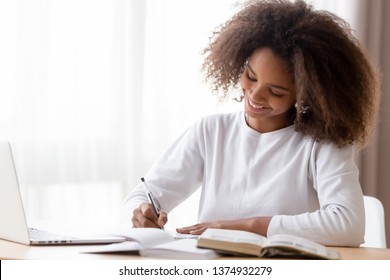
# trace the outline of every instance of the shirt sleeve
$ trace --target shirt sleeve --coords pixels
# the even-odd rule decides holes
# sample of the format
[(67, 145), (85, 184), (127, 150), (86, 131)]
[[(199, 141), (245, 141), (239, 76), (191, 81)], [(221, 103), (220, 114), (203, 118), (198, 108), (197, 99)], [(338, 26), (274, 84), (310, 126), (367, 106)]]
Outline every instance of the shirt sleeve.
[(310, 161), (310, 169), (309, 173), (313, 178), (314, 187), (317, 191), (320, 209), (314, 212), (303, 213), (298, 215), (277, 215), (272, 218), (266, 235), (271, 236), (277, 234), (286, 233), (304, 237), (328, 246), (349, 246), (356, 247), (364, 242), (365, 217), (363, 197), (362, 191), (358, 179), (358, 170), (355, 164), (353, 146), (339, 148), (329, 143), (314, 143)]
[[(145, 176), (148, 187), (157, 199), (163, 211), (169, 212), (183, 201), (199, 188), (202, 182), (204, 165), (204, 152), (203, 129), (202, 120), (199, 120), (184, 132), (163, 154), (153, 165)], [(141, 183), (126, 197), (124, 202), (122, 220), (124, 225), (131, 223), (132, 214), (134, 209), (144, 202), (148, 202)]]

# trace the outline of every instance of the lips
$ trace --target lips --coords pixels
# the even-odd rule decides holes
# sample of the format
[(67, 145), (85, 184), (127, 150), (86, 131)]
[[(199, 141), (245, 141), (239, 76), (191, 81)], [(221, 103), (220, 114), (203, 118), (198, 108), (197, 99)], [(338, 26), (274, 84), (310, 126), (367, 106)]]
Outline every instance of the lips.
[(266, 106), (253, 103), (250, 99), (248, 99), (249, 105), (254, 108), (257, 109), (262, 109), (266, 108)]
[(252, 101), (248, 98), (247, 101), (247, 105), (249, 109), (250, 110), (255, 113), (260, 113), (265, 111), (266, 110), (270, 109), (270, 107), (264, 104), (262, 104), (256, 103)]

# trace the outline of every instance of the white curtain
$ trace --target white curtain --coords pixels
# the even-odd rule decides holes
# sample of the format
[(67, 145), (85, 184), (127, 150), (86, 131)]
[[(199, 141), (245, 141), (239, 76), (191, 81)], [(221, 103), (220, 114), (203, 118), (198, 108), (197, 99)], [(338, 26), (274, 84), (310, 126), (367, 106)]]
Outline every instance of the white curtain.
[[(11, 141), (28, 219), (72, 221), (84, 223), (112, 224), (118, 222), (121, 203), (124, 197), (139, 181), (150, 166), (180, 133), (192, 122), (203, 115), (220, 111), (239, 109), (241, 105), (233, 103), (222, 105), (211, 95), (209, 86), (203, 83), (200, 68), (202, 60), (200, 52), (206, 46), (214, 28), (228, 18), (235, 10), (234, 1), (126, 0), (20, 0), (18, 1), (0, 1), (0, 139)], [(196, 217), (196, 207), (189, 206), (189, 211)]]

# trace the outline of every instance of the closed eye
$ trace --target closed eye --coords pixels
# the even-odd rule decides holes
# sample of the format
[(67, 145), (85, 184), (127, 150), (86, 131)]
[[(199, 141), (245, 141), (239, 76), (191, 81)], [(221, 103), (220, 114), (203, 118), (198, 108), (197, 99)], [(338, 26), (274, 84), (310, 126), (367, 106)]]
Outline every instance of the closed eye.
[(288, 95), (289, 91), (286, 89), (273, 86), (270, 86), (268, 90), (269, 90), (269, 91), (273, 96), (280, 97), (287, 95)]
[(251, 76), (249, 73), (249, 72), (248, 70), (246, 76), (250, 81), (255, 82), (257, 81), (255, 77)]
[(271, 84), (269, 88), (270, 93), (276, 96), (281, 96), (289, 94), (290, 91), (287, 88)]
[(276, 92), (271, 89), (269, 89), (270, 94), (271, 94), (276, 97), (281, 97), (287, 94), (284, 93)]
[(250, 81), (254, 82), (258, 81), (257, 80), (255, 76), (255, 73), (249, 64), (249, 62), (246, 66), (246, 76)]

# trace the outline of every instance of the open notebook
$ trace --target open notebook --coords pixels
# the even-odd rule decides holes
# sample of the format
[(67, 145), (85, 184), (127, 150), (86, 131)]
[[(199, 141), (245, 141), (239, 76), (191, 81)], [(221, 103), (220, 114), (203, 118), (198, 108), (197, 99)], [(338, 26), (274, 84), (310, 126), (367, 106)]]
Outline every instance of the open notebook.
[(115, 232), (118, 236), (125, 237), (127, 241), (120, 243), (111, 244), (103, 246), (92, 246), (85, 250), (84, 253), (115, 253), (138, 254), (144, 257), (170, 259), (184, 260), (185, 259), (199, 259), (203, 260), (216, 258), (220, 255), (213, 250), (209, 249), (198, 248), (197, 245), (198, 236), (189, 234), (180, 234), (175, 232), (171, 232), (155, 228), (132, 228), (130, 229), (126, 229), (118, 230)]
[(4, 141), (0, 141), (0, 239), (3, 239), (29, 245), (48, 245), (71, 244), (96, 244), (122, 242), (126, 239), (121, 237), (92, 235), (90, 236), (63, 236), (36, 229), (28, 228), (22, 200), (20, 193), (18, 181), (11, 149), (10, 144)]

